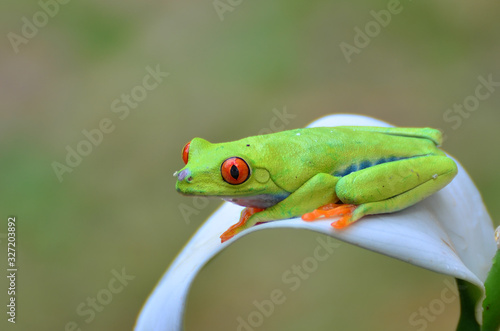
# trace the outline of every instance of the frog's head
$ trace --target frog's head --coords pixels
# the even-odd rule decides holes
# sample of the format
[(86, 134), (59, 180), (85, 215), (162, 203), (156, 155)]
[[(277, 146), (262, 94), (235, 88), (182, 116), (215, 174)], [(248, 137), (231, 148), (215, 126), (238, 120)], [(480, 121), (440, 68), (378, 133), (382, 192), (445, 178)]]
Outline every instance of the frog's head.
[(195, 138), (185, 146), (182, 155), (185, 165), (182, 169), (173, 175), (177, 177), (176, 190), (185, 195), (215, 196), (224, 197), (252, 196), (277, 192), (281, 190), (272, 180), (268, 170), (255, 164), (256, 160), (250, 156), (257, 154), (248, 143), (241, 140), (227, 143), (213, 144), (201, 138)]

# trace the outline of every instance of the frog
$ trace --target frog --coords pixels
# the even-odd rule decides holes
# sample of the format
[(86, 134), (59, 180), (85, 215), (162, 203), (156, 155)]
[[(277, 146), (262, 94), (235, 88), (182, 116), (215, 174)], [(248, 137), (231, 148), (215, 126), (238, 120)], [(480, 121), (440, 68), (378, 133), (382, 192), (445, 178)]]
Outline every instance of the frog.
[(221, 234), (221, 242), (225, 242), (245, 230), (259, 224), (299, 217), (308, 222), (336, 218), (331, 224), (333, 231), (342, 231), (365, 216), (397, 212), (416, 204), (442, 189), (452, 181), (458, 172), (456, 162), (440, 148), (443, 139), (440, 130), (430, 128), (347, 126), (302, 128), (248, 137), (230, 142), (213, 143), (201, 138), (194, 138), (183, 147), (182, 156), (185, 166), (173, 174), (176, 178), (176, 190), (183, 195), (192, 196), (217, 197), (243, 207), (238, 222)]

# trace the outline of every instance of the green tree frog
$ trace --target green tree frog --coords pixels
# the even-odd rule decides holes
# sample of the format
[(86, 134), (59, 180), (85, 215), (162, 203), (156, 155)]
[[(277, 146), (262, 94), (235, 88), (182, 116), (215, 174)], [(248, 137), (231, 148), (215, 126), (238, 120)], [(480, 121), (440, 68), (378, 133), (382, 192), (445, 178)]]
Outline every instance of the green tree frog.
[(231, 142), (213, 144), (201, 138), (193, 138), (184, 148), (182, 154), (185, 166), (173, 175), (177, 177), (176, 190), (185, 195), (218, 197), (236, 204), (246, 207), (241, 213), (240, 220), (221, 235), (221, 242), (226, 241), (238, 233), (256, 224), (301, 216), (303, 220), (308, 221), (336, 216), (343, 216), (331, 224), (334, 228), (341, 229), (367, 215), (395, 212), (411, 206), (445, 187), (457, 174), (457, 167), (454, 161), (438, 148), (442, 141), (440, 130), (430, 128), (344, 127), (330, 127), (305, 128), (249, 137)]

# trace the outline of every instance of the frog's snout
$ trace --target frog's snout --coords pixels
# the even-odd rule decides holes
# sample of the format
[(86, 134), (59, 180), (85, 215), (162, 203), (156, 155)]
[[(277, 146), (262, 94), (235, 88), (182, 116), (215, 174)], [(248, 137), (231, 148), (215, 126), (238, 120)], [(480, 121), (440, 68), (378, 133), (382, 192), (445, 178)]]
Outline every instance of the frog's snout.
[(177, 176), (177, 180), (179, 181), (183, 181), (186, 177), (187, 178), (187, 182), (190, 182), (192, 178), (190, 177), (191, 173), (189, 169), (187, 168), (179, 172), (175, 172), (174, 175), (174, 177)]

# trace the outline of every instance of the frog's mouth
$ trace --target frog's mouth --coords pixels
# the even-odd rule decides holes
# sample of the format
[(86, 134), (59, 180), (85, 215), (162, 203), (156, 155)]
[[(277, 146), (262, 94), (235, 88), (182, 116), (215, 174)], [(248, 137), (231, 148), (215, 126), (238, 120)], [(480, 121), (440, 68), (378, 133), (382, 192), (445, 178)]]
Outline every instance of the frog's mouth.
[(241, 206), (247, 207), (251, 207), (265, 209), (275, 205), (289, 196), (289, 194), (280, 194), (276, 195), (270, 194), (260, 194), (258, 195), (242, 197), (228, 197), (220, 196), (223, 200), (234, 203)]
[[(276, 185), (277, 192), (269, 193), (263, 193), (268, 191), (264, 188), (259, 188), (251, 187), (235, 189), (228, 195), (229, 191), (223, 192), (218, 192), (208, 185), (201, 183), (194, 185), (196, 181), (190, 169), (186, 167), (185, 168), (175, 172), (173, 176), (177, 178), (176, 189), (180, 194), (187, 196), (200, 196), (220, 198), (229, 202), (231, 202), (241, 206), (265, 209), (273, 206), (288, 197), (291, 194), (280, 187)], [(260, 176), (261, 181), (267, 182), (270, 178), (263, 180), (263, 176)]]

